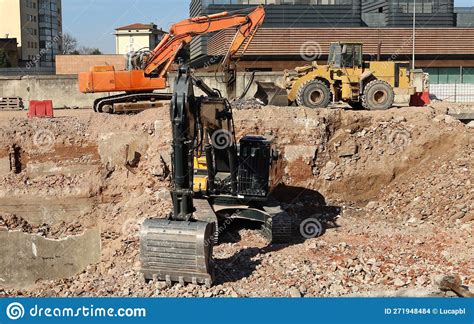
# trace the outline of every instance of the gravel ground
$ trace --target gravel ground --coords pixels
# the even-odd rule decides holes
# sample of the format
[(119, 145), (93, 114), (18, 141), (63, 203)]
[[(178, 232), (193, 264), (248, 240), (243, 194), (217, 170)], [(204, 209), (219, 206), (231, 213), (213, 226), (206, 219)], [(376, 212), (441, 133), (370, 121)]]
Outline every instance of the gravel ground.
[(168, 198), (169, 132), (168, 116), (151, 110), (132, 116), (97, 115), (82, 110), (64, 111), (54, 121), (42, 120), (33, 122), (12, 112), (0, 120), (0, 140), (4, 148), (15, 144), (22, 147), (31, 162), (43, 159), (48, 152), (36, 152), (33, 139), (39, 130), (48, 128), (54, 135), (54, 144), (49, 151), (57, 158), (66, 148), (97, 147), (101, 137), (110, 132), (121, 132), (145, 138), (144, 156), (133, 171), (121, 165), (112, 166), (93, 158), (78, 159), (74, 163), (85, 164), (98, 163), (98, 169), (75, 175), (56, 174), (32, 178), (24, 173), (0, 176), (0, 197), (22, 193), (60, 197), (74, 188), (83, 188), (91, 196), (97, 197), (98, 202), (92, 211), (69, 223), (31, 225), (20, 216), (0, 212), (0, 231), (16, 230), (52, 238), (62, 238), (82, 232), (87, 227), (101, 228), (102, 260), (73, 277), (49, 281), (40, 280), (33, 286), (22, 288), (0, 287), (1, 296), (144, 296), (215, 297), (278, 296), (304, 297), (321, 296), (453, 296), (438, 289), (435, 278), (440, 275), (457, 274), (466, 286), (474, 286), (473, 267), (474, 260), (473, 217), (473, 129), (445, 115), (447, 108), (444, 103), (427, 108), (407, 108), (382, 112), (349, 111), (340, 109), (316, 111), (298, 108), (277, 108), (243, 109), (235, 112), (236, 126), (240, 133), (273, 133), (285, 159), (285, 187), (276, 195), (294, 218), (295, 232), (299, 232), (299, 220), (320, 213), (323, 205), (339, 207), (323, 236), (305, 241), (298, 239), (287, 245), (268, 245), (256, 230), (256, 224), (232, 222), (215, 249), (216, 284), (210, 288), (191, 285), (167, 287), (164, 283), (145, 284), (140, 274), (138, 231), (139, 225), (146, 217), (165, 216), (171, 206)]

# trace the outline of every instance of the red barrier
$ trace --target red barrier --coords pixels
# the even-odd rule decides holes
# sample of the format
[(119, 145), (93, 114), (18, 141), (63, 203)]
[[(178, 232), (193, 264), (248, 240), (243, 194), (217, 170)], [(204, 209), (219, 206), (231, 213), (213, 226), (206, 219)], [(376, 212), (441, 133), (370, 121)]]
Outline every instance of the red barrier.
[(53, 110), (53, 105), (52, 100), (36, 101), (32, 100), (29, 104), (29, 108), (28, 117), (32, 118), (33, 117), (53, 118), (54, 117)]
[(431, 103), (430, 99), (430, 95), (428, 91), (426, 92), (418, 92), (411, 96), (410, 105), (411, 106), (421, 106), (421, 107), (429, 105)]

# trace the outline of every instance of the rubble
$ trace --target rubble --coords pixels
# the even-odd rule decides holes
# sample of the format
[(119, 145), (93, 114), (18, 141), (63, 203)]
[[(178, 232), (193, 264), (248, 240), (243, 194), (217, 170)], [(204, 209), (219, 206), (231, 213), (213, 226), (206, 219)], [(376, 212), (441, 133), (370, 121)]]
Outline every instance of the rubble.
[(231, 102), (232, 109), (233, 108), (238, 110), (247, 109), (262, 109), (264, 106), (263, 102), (255, 98), (246, 98), (244, 99), (237, 99)]
[[(60, 205), (73, 194), (87, 196), (92, 205), (86, 210), (72, 210), (67, 217), (60, 213), (47, 224), (33, 224), (19, 214), (0, 212), (0, 233), (18, 231), (51, 239), (59, 239), (79, 234), (90, 228), (100, 228), (100, 262), (86, 266), (76, 274), (61, 279), (41, 280), (27, 287), (0, 287), (0, 296), (90, 296), (257, 297), (271, 296), (312, 297), (401, 295), (405, 296), (434, 295), (452, 296), (453, 292), (441, 292), (433, 276), (454, 273), (467, 287), (474, 284), (472, 264), (474, 260), (472, 163), (474, 153), (471, 129), (458, 122), (447, 123), (441, 108), (434, 104), (433, 108), (403, 108), (381, 112), (265, 107), (257, 110), (248, 105), (234, 113), (238, 137), (245, 133), (274, 134), (284, 161), (284, 186), (280, 199), (297, 224), (300, 219), (322, 214), (322, 206), (336, 206), (343, 210), (327, 226), (324, 236), (304, 241), (297, 234), (293, 243), (285, 246), (268, 244), (249, 224), (233, 221), (215, 248), (216, 284), (210, 288), (193, 285), (167, 287), (166, 283), (154, 282), (146, 285), (140, 274), (138, 227), (147, 217), (165, 217), (172, 206), (168, 195), (170, 130), (167, 114), (149, 110), (133, 116), (97, 114), (80, 110), (66, 110), (62, 119), (32, 121), (18, 117), (0, 120), (0, 158), (6, 155), (7, 150), (13, 143), (22, 149), (22, 172), (0, 174), (0, 199), (14, 196), (52, 198)], [(69, 175), (26, 174), (25, 165), (51, 160), (60, 165), (95, 165), (96, 169)], [(37, 127), (51, 130), (55, 144), (46, 151), (39, 151), (32, 141)], [(99, 149), (100, 138), (113, 133), (121, 133), (120, 146), (130, 148), (125, 160), (125, 150)], [(81, 158), (71, 158), (71, 152), (82, 149), (88, 152)]]

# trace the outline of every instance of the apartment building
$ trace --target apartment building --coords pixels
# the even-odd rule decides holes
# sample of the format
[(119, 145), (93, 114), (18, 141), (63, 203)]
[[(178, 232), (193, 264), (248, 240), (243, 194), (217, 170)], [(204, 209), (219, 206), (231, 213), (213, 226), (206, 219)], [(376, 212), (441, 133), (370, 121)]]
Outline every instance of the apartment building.
[(61, 9), (61, 0), (2, 0), (0, 3), (0, 38), (16, 38), (17, 42), (19, 65), (25, 67), (37, 67), (54, 68), (55, 55), (61, 53), (62, 18)]
[(136, 23), (129, 25), (120, 27), (115, 29), (116, 43), (116, 54), (120, 54), (123, 55), (143, 49), (154, 49), (161, 39), (165, 32), (161, 29), (158, 29), (156, 25), (152, 23), (149, 24)]

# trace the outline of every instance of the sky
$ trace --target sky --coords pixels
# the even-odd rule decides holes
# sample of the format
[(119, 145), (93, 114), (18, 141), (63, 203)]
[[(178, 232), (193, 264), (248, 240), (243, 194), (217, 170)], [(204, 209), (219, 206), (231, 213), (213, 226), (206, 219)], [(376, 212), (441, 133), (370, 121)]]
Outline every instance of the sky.
[[(115, 52), (115, 46), (114, 29), (118, 27), (138, 22), (143, 23), (154, 23), (160, 28), (168, 30), (170, 25), (189, 17), (189, 6), (190, 0), (62, 0), (63, 14), (63, 33), (69, 33), (77, 38), (80, 46), (84, 46), (98, 48), (104, 53), (111, 54)], [(455, 0), (455, 6), (474, 6), (474, 0)]]

